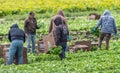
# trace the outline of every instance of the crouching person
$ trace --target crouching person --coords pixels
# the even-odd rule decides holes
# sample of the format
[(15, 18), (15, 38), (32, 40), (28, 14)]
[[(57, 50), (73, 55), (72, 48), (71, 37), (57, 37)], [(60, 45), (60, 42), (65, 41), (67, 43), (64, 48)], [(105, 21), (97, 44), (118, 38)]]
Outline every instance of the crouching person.
[(19, 29), (18, 25), (16, 24), (15, 24), (11, 26), (10, 29), (8, 36), (9, 39), (11, 43), (9, 53), (8, 65), (12, 64), (13, 62), (13, 61), (15, 54), (17, 54), (18, 60), (18, 64), (23, 64), (23, 45), (25, 41), (25, 34), (23, 30)]
[(56, 26), (56, 45), (58, 46), (62, 46), (62, 52), (63, 53), (59, 54), (59, 56), (61, 60), (66, 58), (65, 51), (66, 51), (67, 39), (68, 29), (66, 25), (64, 24), (61, 16), (58, 16), (54, 21), (54, 22)]
[(105, 36), (106, 39), (106, 50), (110, 49), (109, 48), (109, 43), (111, 36), (111, 34), (114, 34), (116, 36), (117, 35), (117, 31), (116, 24), (114, 17), (111, 15), (109, 10), (106, 10), (103, 15), (102, 17), (101, 15), (101, 17), (96, 28), (94, 28), (94, 30), (95, 32), (100, 25), (101, 27), (101, 32), (99, 42), (99, 50), (101, 47), (102, 42)]

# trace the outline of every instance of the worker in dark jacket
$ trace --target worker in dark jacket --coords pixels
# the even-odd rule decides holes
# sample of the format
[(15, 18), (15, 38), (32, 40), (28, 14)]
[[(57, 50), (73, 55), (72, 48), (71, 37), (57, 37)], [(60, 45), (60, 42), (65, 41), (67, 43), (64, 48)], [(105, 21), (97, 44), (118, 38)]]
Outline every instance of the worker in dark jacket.
[(25, 21), (24, 26), (24, 30), (26, 35), (27, 41), (27, 50), (29, 54), (30, 50), (30, 46), (31, 48), (30, 44), (32, 43), (32, 53), (36, 52), (35, 51), (35, 45), (36, 33), (36, 29), (40, 29), (39, 28), (37, 25), (37, 20), (36, 20), (34, 12), (30, 12), (29, 15), (29, 16)]
[(60, 60), (65, 59), (66, 55), (65, 54), (67, 42), (67, 35), (69, 32), (67, 27), (64, 23), (63, 25), (63, 20), (61, 16), (58, 16), (54, 21), (54, 22), (56, 26), (56, 46), (62, 46), (62, 53), (58, 55), (60, 56), (59, 57), (62, 59)]
[(19, 29), (18, 25), (16, 24), (15, 24), (11, 26), (10, 29), (8, 36), (8, 38), (10, 41), (11, 42), (12, 42), (10, 46), (9, 54), (8, 65), (12, 64), (13, 63), (13, 59), (16, 53), (17, 53), (18, 59), (18, 64), (23, 64), (23, 45), (25, 41), (25, 34), (23, 30)]

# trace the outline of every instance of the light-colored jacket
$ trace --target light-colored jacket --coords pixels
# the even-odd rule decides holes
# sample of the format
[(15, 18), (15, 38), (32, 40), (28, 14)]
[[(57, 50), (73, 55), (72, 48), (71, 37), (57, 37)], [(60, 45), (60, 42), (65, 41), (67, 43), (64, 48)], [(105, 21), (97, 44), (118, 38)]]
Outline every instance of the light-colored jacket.
[(109, 33), (113, 34), (117, 33), (116, 23), (113, 16), (111, 15), (109, 10), (107, 10), (103, 13), (103, 17), (102, 15), (99, 21), (96, 28), (100, 28), (98, 27), (101, 26), (101, 32), (105, 33)]

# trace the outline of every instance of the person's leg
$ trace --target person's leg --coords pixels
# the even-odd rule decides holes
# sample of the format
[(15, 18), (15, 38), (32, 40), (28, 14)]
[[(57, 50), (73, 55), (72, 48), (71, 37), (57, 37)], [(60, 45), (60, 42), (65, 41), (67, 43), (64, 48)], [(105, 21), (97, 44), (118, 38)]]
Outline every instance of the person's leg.
[(67, 53), (68, 49), (68, 44), (66, 44), (66, 50), (65, 50)]
[(100, 33), (100, 37), (99, 41), (98, 48), (101, 49), (102, 42), (105, 36), (105, 34), (104, 33)]
[(18, 64), (23, 64), (23, 42), (24, 41), (20, 40), (18, 42), (18, 47), (17, 51), (18, 53), (17, 52), (18, 58)]
[(35, 47), (36, 35), (32, 35), (32, 39), (31, 37), (32, 43), (32, 53), (36, 52), (35, 51)]
[(61, 42), (62, 48), (62, 52), (63, 53), (59, 54), (59, 56), (61, 59), (61, 60), (66, 58), (66, 55), (65, 54), (67, 42), (63, 42), (62, 44)]
[(30, 52), (30, 48), (31, 40), (31, 35), (29, 33), (27, 39), (26, 37), (27, 45), (27, 52), (29, 53)]
[(110, 49), (109, 48), (109, 43), (111, 36), (111, 34), (106, 34), (106, 50)]
[[(62, 46), (62, 51), (64, 56), (65, 56), (66, 46)], [(66, 44), (66, 43), (65, 42), (65, 44)]]
[(9, 65), (13, 63), (13, 60), (17, 49), (16, 42), (17, 41), (13, 41), (11, 44), (9, 51), (9, 56), (7, 65), (8, 64)]
[(67, 58), (66, 57), (65, 51), (66, 47), (66, 46), (61, 48), (64, 50), (62, 51), (63, 59)]

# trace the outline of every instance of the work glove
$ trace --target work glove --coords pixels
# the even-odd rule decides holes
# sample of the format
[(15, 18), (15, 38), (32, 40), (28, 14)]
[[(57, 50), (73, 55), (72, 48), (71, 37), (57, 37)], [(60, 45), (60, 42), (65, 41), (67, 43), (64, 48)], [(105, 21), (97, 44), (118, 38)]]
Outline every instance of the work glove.
[(97, 30), (97, 28), (93, 28), (93, 31), (96, 32)]
[(71, 40), (71, 36), (69, 34), (67, 37), (67, 40)]

